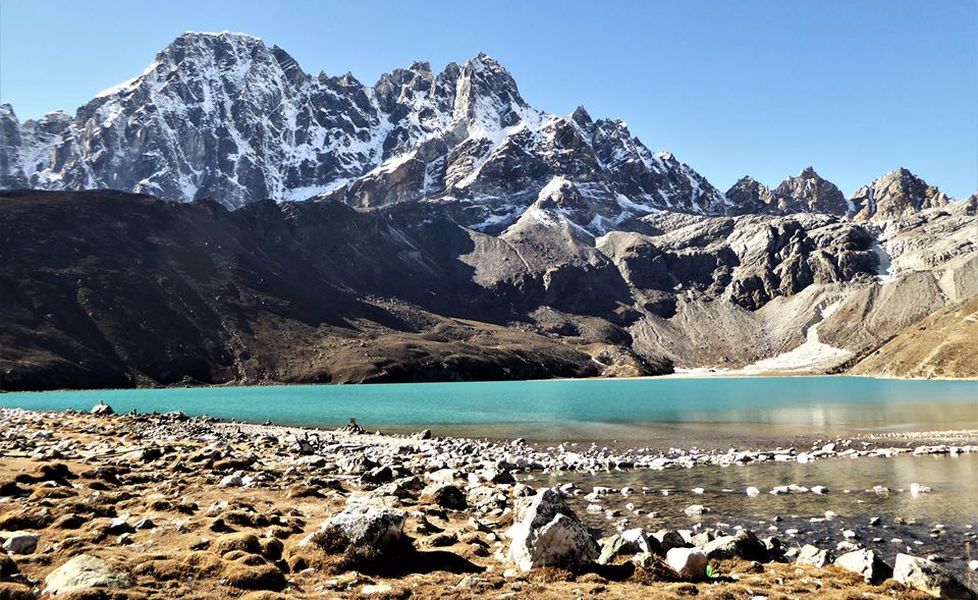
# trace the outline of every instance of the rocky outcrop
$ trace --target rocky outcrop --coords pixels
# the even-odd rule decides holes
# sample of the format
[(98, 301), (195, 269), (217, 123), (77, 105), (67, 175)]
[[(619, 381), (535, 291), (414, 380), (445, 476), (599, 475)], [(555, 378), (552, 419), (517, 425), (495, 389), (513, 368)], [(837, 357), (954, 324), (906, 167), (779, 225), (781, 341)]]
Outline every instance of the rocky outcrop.
[(749, 176), (745, 176), (736, 182), (725, 194), (728, 204), (725, 214), (732, 215), (758, 214), (776, 210), (777, 204), (774, 196), (768, 187)]
[(709, 560), (707, 556), (702, 552), (696, 549), (690, 548), (672, 548), (666, 554), (666, 562), (681, 578), (694, 581), (698, 581), (706, 578), (706, 570)]

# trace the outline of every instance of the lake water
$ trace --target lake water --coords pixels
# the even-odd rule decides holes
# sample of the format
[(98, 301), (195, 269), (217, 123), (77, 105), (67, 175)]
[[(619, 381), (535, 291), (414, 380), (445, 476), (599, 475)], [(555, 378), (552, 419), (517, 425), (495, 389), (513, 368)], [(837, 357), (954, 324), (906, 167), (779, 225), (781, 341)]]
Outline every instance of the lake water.
[(339, 426), (355, 416), (366, 428), (401, 431), (431, 428), (435, 433), (486, 437), (522, 437), (533, 440), (644, 440), (653, 438), (661, 442), (720, 439), (725, 442), (802, 435), (826, 435), (857, 431), (978, 428), (978, 381), (908, 381), (832, 376), (828, 377), (783, 377), (533, 381), (418, 384), (228, 387), (0, 393), (0, 406), (45, 410), (88, 409), (102, 399), (117, 411), (162, 412), (180, 410), (192, 415), (208, 415), (233, 420), (311, 426)]

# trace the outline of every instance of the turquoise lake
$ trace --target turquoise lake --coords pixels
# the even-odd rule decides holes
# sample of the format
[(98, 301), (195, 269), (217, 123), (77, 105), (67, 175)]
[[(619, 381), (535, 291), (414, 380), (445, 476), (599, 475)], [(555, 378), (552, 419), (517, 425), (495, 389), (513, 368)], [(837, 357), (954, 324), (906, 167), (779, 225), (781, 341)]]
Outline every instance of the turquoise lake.
[(326, 427), (345, 424), (351, 416), (370, 429), (401, 431), (429, 428), (437, 433), (496, 437), (519, 436), (531, 439), (641, 439), (650, 436), (669, 438), (670, 431), (678, 439), (722, 437), (762, 438), (788, 435), (878, 430), (978, 428), (978, 381), (912, 381), (836, 376), (818, 377), (687, 378), (600, 380), (563, 380), (411, 384), (178, 388), (160, 389), (65, 391), (0, 394), (0, 406), (43, 410), (88, 409), (100, 400), (111, 404), (116, 411), (162, 412), (180, 410), (186, 413), (243, 421)]

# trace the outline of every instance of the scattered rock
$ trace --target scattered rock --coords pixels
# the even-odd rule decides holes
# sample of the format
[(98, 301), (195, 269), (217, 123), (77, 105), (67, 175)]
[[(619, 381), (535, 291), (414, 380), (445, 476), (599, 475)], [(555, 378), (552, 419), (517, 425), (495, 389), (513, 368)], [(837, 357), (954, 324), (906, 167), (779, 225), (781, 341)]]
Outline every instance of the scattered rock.
[(424, 488), (421, 493), (422, 497), (430, 498), (432, 502), (442, 507), (457, 510), (462, 510), (466, 508), (467, 504), (465, 494), (458, 486), (448, 483), (441, 484), (435, 483)]
[[(368, 584), (363, 586), (360, 591), (360, 596), (363, 597), (387, 596), (393, 594), (394, 590), (393, 586), (386, 584)], [(420, 438), (424, 440), (428, 438)]]
[(767, 548), (751, 531), (741, 530), (734, 535), (721, 537), (709, 542), (700, 549), (708, 558), (715, 559), (743, 558), (741, 559), (763, 562), (767, 560)]
[(633, 528), (606, 538), (600, 541), (601, 551), (597, 560), (598, 564), (607, 564), (618, 556), (629, 555), (657, 553), (661, 551), (660, 544), (656, 538), (647, 536), (641, 528)]

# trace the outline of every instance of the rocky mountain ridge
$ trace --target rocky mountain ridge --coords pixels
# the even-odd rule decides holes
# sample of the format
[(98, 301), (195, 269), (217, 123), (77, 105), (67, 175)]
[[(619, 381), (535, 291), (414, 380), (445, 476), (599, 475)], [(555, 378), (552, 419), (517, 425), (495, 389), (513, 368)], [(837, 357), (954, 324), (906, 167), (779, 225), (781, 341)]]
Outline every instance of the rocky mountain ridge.
[(204, 383), (419, 381), (641, 375), (696, 368), (825, 371), (844, 369), (941, 307), (978, 294), (977, 198), (921, 213), (887, 230), (824, 214), (716, 216), (663, 212), (644, 217), (634, 231), (614, 231), (596, 238), (564, 216), (579, 198), (571, 184), (553, 185), (519, 220), (498, 235), (476, 231), (419, 203), (401, 203), (383, 211), (358, 211), (340, 202), (256, 202), (232, 211), (213, 201), (175, 203), (119, 192), (0, 192), (0, 271), (0, 390)]
[(619, 119), (593, 119), (582, 106), (566, 117), (535, 110), (521, 96), (515, 80), (501, 64), (483, 54), (435, 73), (427, 62), (384, 73), (372, 87), (350, 75), (308, 75), (286, 51), (247, 34), (187, 32), (161, 51), (141, 75), (97, 95), (72, 116), (59, 111), (21, 124), (9, 104), (0, 107), (0, 187), (58, 190), (111, 189), (143, 193), (175, 201), (211, 198), (233, 209), (256, 200), (336, 199), (360, 209), (382, 208), (409, 201), (435, 204), (465, 226), (495, 234), (515, 223), (549, 185), (566, 179), (589, 207), (573, 222), (595, 236), (624, 227), (643, 216), (662, 210), (709, 215), (824, 213), (874, 220), (902, 217), (922, 208), (945, 205), (949, 198), (903, 169), (884, 175), (849, 198), (809, 167), (772, 190), (750, 179), (739, 181), (725, 194), (669, 152), (651, 152)]

